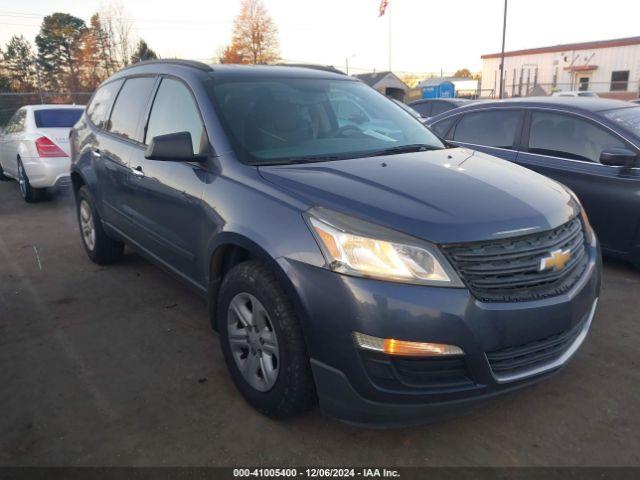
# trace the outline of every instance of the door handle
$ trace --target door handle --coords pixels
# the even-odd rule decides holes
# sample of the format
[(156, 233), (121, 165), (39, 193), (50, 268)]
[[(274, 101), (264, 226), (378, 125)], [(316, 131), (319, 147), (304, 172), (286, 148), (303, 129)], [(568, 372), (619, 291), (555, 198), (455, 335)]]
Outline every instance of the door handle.
[(141, 177), (140, 178), (145, 176), (145, 174), (141, 166), (137, 166), (131, 169), (134, 176), (139, 177)]
[(96, 149), (92, 150), (93, 155), (98, 158), (102, 156), (99, 149)]

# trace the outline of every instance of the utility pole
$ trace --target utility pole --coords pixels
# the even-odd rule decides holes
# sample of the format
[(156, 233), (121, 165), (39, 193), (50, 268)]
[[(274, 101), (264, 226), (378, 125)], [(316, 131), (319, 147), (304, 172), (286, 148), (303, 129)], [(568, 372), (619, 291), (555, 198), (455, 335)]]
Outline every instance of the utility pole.
[(39, 69), (36, 57), (33, 57), (33, 62), (35, 69), (36, 73), (36, 77), (39, 95), (40, 99), (40, 103), (42, 104), (46, 103), (44, 101), (42, 89), (40, 76)]
[(500, 76), (499, 98), (502, 99), (504, 93), (503, 88), (504, 90), (504, 64), (505, 42), (506, 34), (507, 12), (507, 4), (508, 0), (504, 0), (504, 7), (503, 26), (502, 47), (501, 51)]
[(391, 25), (391, 9), (389, 5), (387, 5), (388, 15), (388, 19), (389, 23), (388, 28), (388, 70), (392, 72), (392, 46)]

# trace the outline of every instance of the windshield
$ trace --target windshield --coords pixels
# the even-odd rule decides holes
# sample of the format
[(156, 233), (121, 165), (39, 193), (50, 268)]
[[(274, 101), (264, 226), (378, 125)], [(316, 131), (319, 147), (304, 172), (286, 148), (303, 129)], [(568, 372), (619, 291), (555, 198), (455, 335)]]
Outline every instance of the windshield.
[(614, 122), (640, 138), (640, 107), (629, 107), (631, 108), (626, 108), (611, 110), (603, 113), (605, 117)]
[(352, 158), (389, 153), (402, 153), (402, 148), (423, 150), (444, 148), (443, 144), (417, 120), (390, 100), (360, 82), (347, 80), (279, 78), (268, 78), (213, 83), (212, 98), (219, 116), (238, 153), (244, 161), (254, 164), (264, 164), (306, 162)]
[(38, 128), (70, 128), (77, 122), (83, 113), (83, 109), (79, 108), (67, 108), (65, 109), (51, 109), (35, 110), (34, 113), (35, 123)]

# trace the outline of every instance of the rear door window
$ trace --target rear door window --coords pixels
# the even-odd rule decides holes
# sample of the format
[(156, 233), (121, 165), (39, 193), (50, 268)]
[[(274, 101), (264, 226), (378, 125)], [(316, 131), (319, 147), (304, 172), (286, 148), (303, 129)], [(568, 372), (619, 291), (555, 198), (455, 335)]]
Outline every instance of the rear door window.
[(47, 109), (34, 111), (34, 117), (37, 128), (70, 128), (78, 121), (81, 116), (83, 111), (82, 109), (67, 108), (65, 109)]
[(600, 154), (606, 149), (613, 147), (626, 148), (625, 143), (614, 135), (603, 128), (573, 115), (548, 112), (532, 112), (529, 139), (529, 152), (544, 155), (576, 160), (595, 162), (599, 163)]
[(458, 142), (507, 149), (513, 149), (515, 144), (515, 140), (522, 116), (522, 111), (518, 110), (494, 110), (492, 111), (487, 111), (468, 113), (464, 115), (457, 125), (454, 133), (453, 140)]
[(434, 102), (431, 114), (431, 116), (435, 116), (442, 113), (446, 112), (456, 107), (446, 102), (440, 101), (437, 102)]
[(432, 106), (432, 102), (421, 102), (423, 103), (419, 103), (410, 105), (413, 109), (420, 113), (421, 117), (429, 117), (431, 116)]
[(121, 79), (107, 84), (98, 89), (93, 98), (90, 104), (87, 108), (87, 115), (93, 124), (100, 128), (104, 128), (108, 117), (110, 107), (123, 82)]
[(126, 80), (116, 99), (107, 128), (110, 132), (138, 142), (142, 142), (142, 135), (139, 130), (140, 121), (147, 107), (148, 101), (156, 81), (156, 77), (134, 77)]
[(204, 143), (204, 127), (198, 110), (194, 100), (188, 88), (181, 82), (173, 79), (165, 78), (160, 85), (153, 104), (148, 124), (145, 143), (149, 144), (152, 138), (156, 136), (187, 131), (191, 134), (194, 154), (200, 154)]

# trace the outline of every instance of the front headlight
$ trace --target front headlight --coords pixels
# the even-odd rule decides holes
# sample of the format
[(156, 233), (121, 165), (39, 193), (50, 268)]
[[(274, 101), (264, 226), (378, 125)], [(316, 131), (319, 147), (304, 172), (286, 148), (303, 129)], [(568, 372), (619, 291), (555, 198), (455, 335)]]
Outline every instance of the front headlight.
[(305, 213), (305, 218), (318, 243), (321, 248), (330, 269), (345, 274), (406, 283), (455, 287), (463, 287), (458, 277), (436, 246), (401, 233), (320, 207), (315, 207)]
[(567, 193), (575, 203), (575, 207), (578, 211), (578, 215), (579, 215), (583, 223), (584, 231), (587, 241), (590, 245), (595, 246), (596, 244), (596, 236), (583, 205), (575, 193), (569, 188), (561, 183), (557, 182)]

